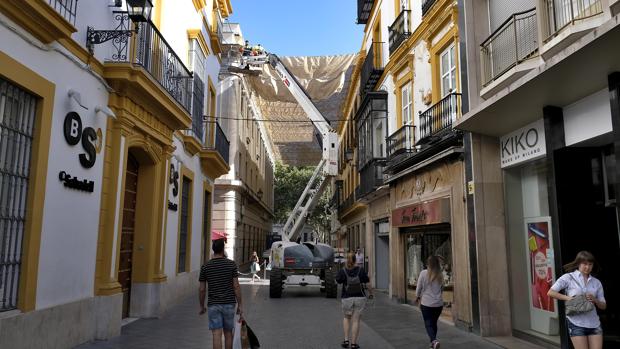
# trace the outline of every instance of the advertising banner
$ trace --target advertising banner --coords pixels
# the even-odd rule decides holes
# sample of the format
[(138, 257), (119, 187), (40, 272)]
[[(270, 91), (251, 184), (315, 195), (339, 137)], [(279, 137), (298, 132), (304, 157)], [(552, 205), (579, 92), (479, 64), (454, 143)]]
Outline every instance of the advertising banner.
[(551, 238), (550, 223), (550, 217), (538, 217), (525, 220), (527, 243), (530, 291), (530, 301), (533, 308), (550, 312), (555, 312), (555, 302), (547, 294), (553, 282), (553, 254)]

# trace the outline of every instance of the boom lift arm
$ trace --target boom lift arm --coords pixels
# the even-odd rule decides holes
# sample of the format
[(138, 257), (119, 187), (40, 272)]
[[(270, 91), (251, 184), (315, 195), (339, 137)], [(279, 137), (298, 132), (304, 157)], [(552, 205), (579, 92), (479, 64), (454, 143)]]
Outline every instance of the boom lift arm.
[(322, 158), (305, 188), (283, 228), (282, 237), (283, 241), (290, 241), (295, 239), (305, 224), (308, 215), (312, 212), (326, 188), (328, 184), (328, 178), (338, 175), (338, 137), (336, 132), (331, 126), (329, 121), (320, 112), (316, 107), (307, 93), (297, 80), (275, 54), (266, 53), (255, 56), (244, 56), (243, 62), (245, 66), (241, 67), (240, 72), (244, 70), (261, 69), (264, 64), (270, 64), (310, 119), (320, 135), (320, 144), (322, 148)]

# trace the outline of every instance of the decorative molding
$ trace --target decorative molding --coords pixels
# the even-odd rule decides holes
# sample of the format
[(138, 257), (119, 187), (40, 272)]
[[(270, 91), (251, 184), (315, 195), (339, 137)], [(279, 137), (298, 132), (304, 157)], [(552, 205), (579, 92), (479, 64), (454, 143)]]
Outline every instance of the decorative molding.
[(207, 56), (211, 54), (209, 47), (203, 33), (201, 29), (197, 29), (195, 28), (193, 29), (188, 29), (187, 31), (188, 39), (196, 39), (201, 47), (205, 56)]
[(219, 152), (214, 149), (202, 149), (199, 154), (202, 169), (207, 176), (213, 179), (228, 173), (230, 170), (228, 163), (224, 160)]
[(165, 91), (158, 82), (154, 80), (144, 68), (128, 63), (105, 63), (104, 68), (104, 77), (116, 92), (111, 94), (120, 98), (110, 98), (111, 106), (116, 106), (133, 114), (139, 120), (155, 129), (166, 138), (171, 138), (171, 130), (188, 129), (191, 125), (191, 117), (180, 104)]

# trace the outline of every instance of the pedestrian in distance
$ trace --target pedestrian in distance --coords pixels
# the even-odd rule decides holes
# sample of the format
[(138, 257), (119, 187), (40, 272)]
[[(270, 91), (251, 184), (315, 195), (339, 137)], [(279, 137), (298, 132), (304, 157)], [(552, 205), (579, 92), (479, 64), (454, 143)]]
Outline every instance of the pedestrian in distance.
[[(209, 328), (212, 332), (214, 349), (222, 349), (222, 334), (224, 335), (225, 349), (232, 349), (233, 341), (233, 333), (235, 317), (235, 306), (236, 312), (240, 317), (239, 321), (243, 321), (241, 290), (238, 279), (238, 268), (235, 262), (225, 257), (224, 249), (225, 245), (224, 239), (218, 239), (213, 241), (212, 246), (214, 254), (212, 258), (204, 265), (201, 268), (199, 279), (200, 284), (199, 288), (200, 316), (208, 312)], [(205, 296), (207, 283), (208, 285), (208, 299), (207, 308), (205, 308)]]
[[(574, 261), (564, 266), (566, 273), (555, 282), (547, 294), (551, 297), (566, 302), (566, 321), (570, 338), (575, 349), (601, 349), (603, 345), (603, 333), (596, 309), (605, 310), (607, 305), (604, 296), (603, 287), (600, 281), (591, 274), (597, 265), (594, 257), (589, 251), (580, 251)], [(559, 293), (564, 290), (565, 294)]]
[(365, 270), (361, 267), (356, 265), (356, 255), (353, 253), (348, 253), (346, 259), (346, 263), (345, 267), (339, 271), (336, 277), (337, 283), (342, 284), (341, 302), (344, 315), (343, 322), (344, 336), (344, 340), (341, 345), (343, 348), (360, 349), (358, 342), (360, 322), (361, 316), (367, 302), (366, 295), (371, 299), (374, 297), (372, 290), (368, 285), (369, 279)]
[(253, 283), (256, 277), (260, 282), (260, 278), (257, 274), (260, 270), (260, 260), (258, 256), (256, 251), (254, 251), (251, 256), (250, 259), (251, 263), (251, 267), (250, 269), (252, 276), (252, 281)]
[(416, 286), (416, 301), (420, 306), (426, 330), (430, 340), (430, 348), (435, 349), (440, 348), (440, 343), (437, 339), (437, 332), (438, 330), (437, 323), (443, 309), (443, 299), (442, 295), (443, 287), (443, 276), (440, 265), (440, 258), (437, 256), (429, 256), (427, 259), (427, 268), (421, 271)]
[(364, 255), (361, 250), (360, 247), (357, 247), (355, 256), (356, 260), (356, 265), (360, 267), (364, 267)]

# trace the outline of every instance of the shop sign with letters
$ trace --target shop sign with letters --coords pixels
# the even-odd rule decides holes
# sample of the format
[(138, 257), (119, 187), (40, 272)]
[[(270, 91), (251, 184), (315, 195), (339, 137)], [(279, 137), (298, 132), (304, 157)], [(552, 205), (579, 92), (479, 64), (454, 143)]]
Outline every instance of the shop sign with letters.
[(546, 148), (544, 128), (544, 124), (542, 119), (541, 119), (500, 138), (500, 154), (501, 168), (504, 168), (516, 165), (525, 161), (537, 159), (546, 156)]

